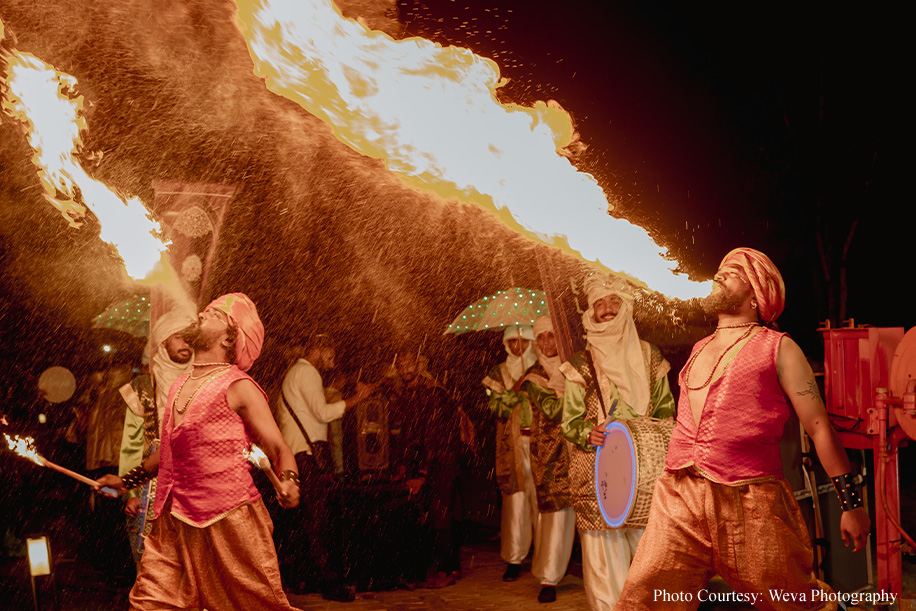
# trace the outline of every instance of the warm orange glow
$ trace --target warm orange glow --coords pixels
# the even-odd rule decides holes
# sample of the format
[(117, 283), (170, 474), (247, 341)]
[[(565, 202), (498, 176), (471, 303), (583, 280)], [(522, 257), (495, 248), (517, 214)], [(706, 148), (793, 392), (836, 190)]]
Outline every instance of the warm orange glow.
[(158, 236), (162, 231), (138, 198), (124, 199), (87, 174), (74, 156), (81, 148), (80, 132), (86, 127), (82, 111), (82, 97), (76, 93), (76, 78), (57, 71), (50, 65), (27, 53), (14, 52), (0, 56), (0, 64), (5, 64), (6, 80), (2, 84), (2, 109), (26, 127), (29, 142), (34, 152), (33, 161), (37, 168), (48, 201), (58, 209), (72, 226), (78, 227), (88, 207), (101, 223), (101, 238), (116, 248), (131, 278), (140, 279), (146, 277), (153, 271), (167, 247)]
[(42, 458), (38, 453), (34, 446), (34, 439), (30, 437), (21, 438), (17, 435), (11, 438), (8, 434), (4, 434), (10, 450), (22, 457), (31, 460), (41, 466), (45, 466)]
[(708, 294), (711, 284), (691, 282), (686, 276), (672, 273), (677, 263), (665, 259), (666, 250), (655, 243), (644, 229), (608, 215), (609, 201), (592, 175), (578, 171), (562, 153), (574, 135), (570, 116), (554, 102), (539, 102), (530, 108), (499, 102), (495, 93), (501, 82), (498, 64), (462, 48), (444, 47), (419, 37), (399, 41), (343, 17), (330, 0), (237, 0), (240, 27), (247, 41), (257, 74), (265, 79), (269, 90), (292, 100), (331, 125), (337, 138), (364, 155), (381, 159), (410, 184), (452, 198), (473, 201), (494, 212), (511, 227), (540, 242), (568, 250), (674, 297), (687, 298)]

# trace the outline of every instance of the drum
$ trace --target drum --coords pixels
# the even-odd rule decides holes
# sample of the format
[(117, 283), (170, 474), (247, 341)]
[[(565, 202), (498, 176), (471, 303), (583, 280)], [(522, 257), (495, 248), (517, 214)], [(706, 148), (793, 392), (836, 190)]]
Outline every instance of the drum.
[(655, 483), (663, 471), (669, 440), (675, 425), (675, 420), (660, 420), (646, 417), (612, 422), (606, 426), (607, 436), (604, 445), (598, 448), (595, 463), (595, 485), (599, 508), (606, 523), (613, 528), (627, 527), (636, 528), (646, 528)]

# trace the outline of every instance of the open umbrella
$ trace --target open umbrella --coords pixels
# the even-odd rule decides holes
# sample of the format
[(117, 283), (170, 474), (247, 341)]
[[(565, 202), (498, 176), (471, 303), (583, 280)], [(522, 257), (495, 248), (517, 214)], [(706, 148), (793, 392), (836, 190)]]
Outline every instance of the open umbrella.
[(544, 290), (516, 287), (483, 297), (467, 307), (454, 319), (444, 333), (458, 334), (469, 332), (501, 329), (511, 325), (531, 325), (537, 318), (549, 314)]
[(133, 295), (132, 297), (112, 303), (92, 321), (92, 328), (124, 332), (135, 337), (147, 337), (149, 333), (150, 301), (149, 296)]

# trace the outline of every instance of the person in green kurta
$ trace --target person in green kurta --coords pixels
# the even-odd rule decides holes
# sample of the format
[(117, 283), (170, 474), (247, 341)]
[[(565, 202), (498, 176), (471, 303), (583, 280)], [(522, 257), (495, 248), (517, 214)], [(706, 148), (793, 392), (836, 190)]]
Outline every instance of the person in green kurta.
[(536, 340), (534, 347), (539, 362), (528, 370), (519, 385), (530, 401), (532, 414), (531, 464), (539, 511), (537, 541), (532, 569), (542, 586), (538, 598), (539, 602), (548, 603), (556, 600), (556, 586), (566, 573), (571, 555), (575, 533), (575, 517), (571, 501), (569, 477), (569, 443), (559, 433), (563, 410), (564, 377), (560, 371), (561, 361), (551, 319), (547, 315), (534, 320), (533, 329)]
[(604, 427), (611, 419), (628, 419), (641, 417), (672, 418), (675, 412), (675, 402), (666, 376), (671, 367), (657, 347), (639, 339), (633, 318), (632, 295), (624, 279), (593, 272), (586, 280), (585, 286), (589, 306), (582, 319), (587, 335), (587, 350), (576, 354), (560, 367), (566, 379), (561, 433), (570, 443), (570, 478), (573, 502), (583, 555), (583, 578), (590, 609), (611, 611), (620, 595), (630, 564), (643, 530), (630, 528), (611, 529), (601, 515), (595, 491), (595, 448), (603, 444), (605, 433)]
[(518, 389), (517, 383), (537, 359), (532, 347), (533, 333), (529, 325), (512, 325), (504, 331), (503, 343), (508, 356), (506, 360), (493, 368), (483, 382), (489, 395), (489, 409), (497, 419), (496, 446), (496, 477), (502, 496), (501, 535), (501, 556), (508, 564), (503, 581), (514, 581), (519, 578), (521, 565), (531, 547), (532, 539), (537, 549), (536, 529), (538, 510), (530, 460), (531, 410), (528, 397)]
[[(122, 476), (141, 464), (156, 448), (161, 432), (162, 415), (172, 383), (179, 377), (190, 370), (193, 352), (182, 336), (182, 331), (195, 322), (193, 315), (174, 310), (159, 317), (151, 329), (150, 372), (136, 377), (118, 390), (127, 404), (120, 450), (118, 475)], [(153, 522), (145, 520), (146, 508), (151, 507), (154, 499), (156, 479), (152, 479), (142, 487), (130, 491), (124, 496), (128, 535), (134, 560), (139, 565), (143, 547), (142, 540), (151, 530)]]

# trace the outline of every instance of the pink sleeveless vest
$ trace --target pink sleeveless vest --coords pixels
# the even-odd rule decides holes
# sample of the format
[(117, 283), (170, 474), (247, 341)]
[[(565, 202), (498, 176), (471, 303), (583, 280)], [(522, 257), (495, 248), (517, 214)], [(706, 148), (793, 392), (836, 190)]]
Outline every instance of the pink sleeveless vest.
[[(724, 374), (711, 385), (698, 425), (694, 421), (686, 387), (684, 369), (679, 376), (680, 392), (677, 425), (670, 439), (665, 468), (669, 471), (694, 466), (707, 478), (718, 483), (739, 484), (755, 480), (779, 478), (783, 475), (779, 444), (789, 412), (788, 400), (778, 382), (776, 362), (782, 333), (762, 328), (747, 343), (728, 366)], [(694, 352), (706, 342), (694, 345)]]
[(233, 365), (229, 370), (206, 384), (191, 404), (178, 427), (172, 428), (172, 406), (176, 394), (187, 374), (178, 379), (171, 389), (163, 423), (160, 460), (154, 514), (159, 517), (171, 497), (171, 514), (192, 526), (205, 527), (219, 520), (236, 507), (260, 498), (252, 479), (246, 453), (253, 441), (248, 432), (241, 417), (229, 407), (226, 394), (230, 385), (238, 380), (251, 378)]

